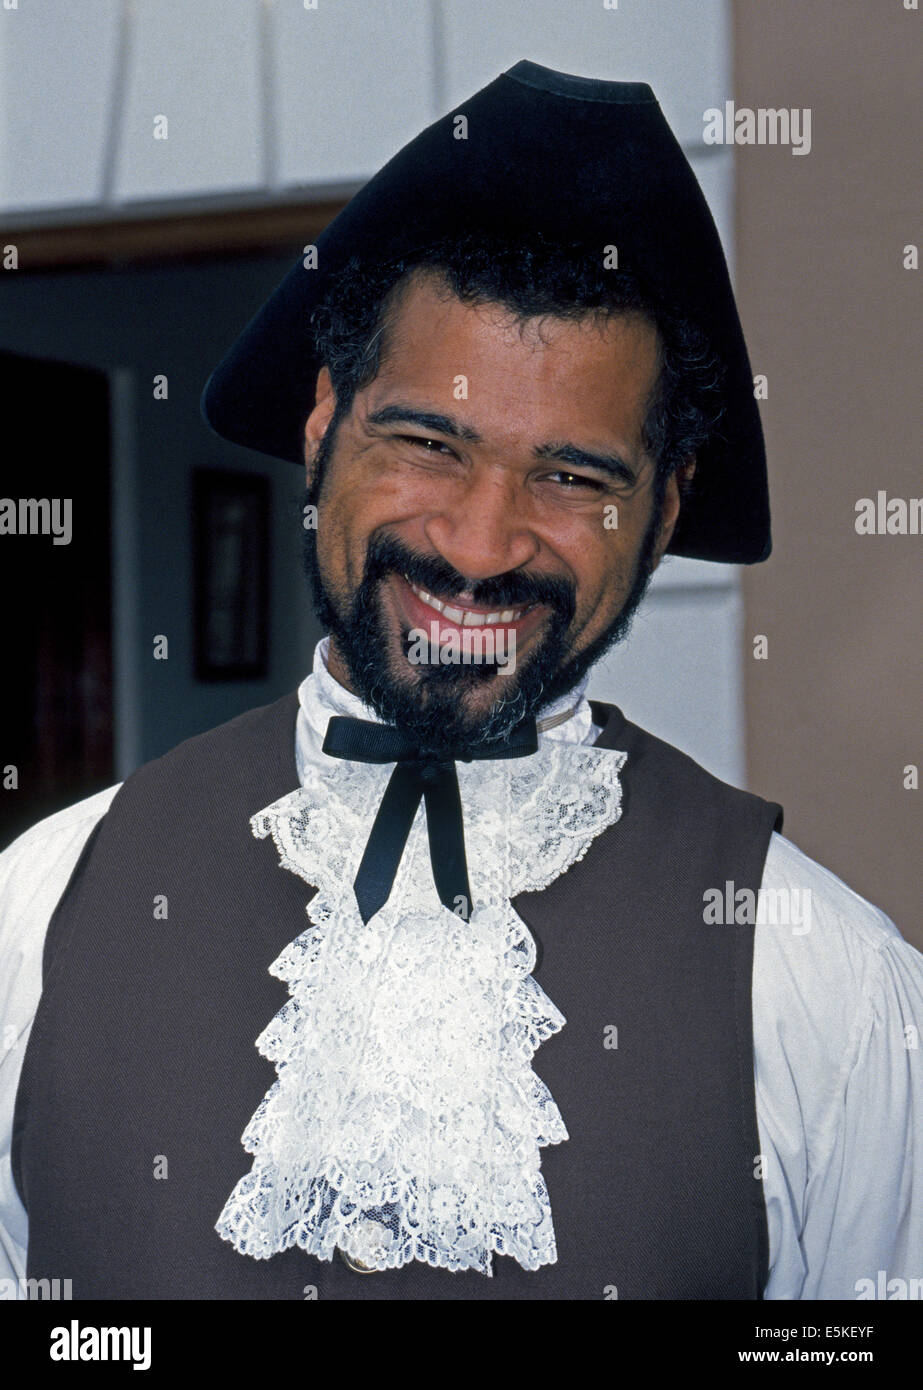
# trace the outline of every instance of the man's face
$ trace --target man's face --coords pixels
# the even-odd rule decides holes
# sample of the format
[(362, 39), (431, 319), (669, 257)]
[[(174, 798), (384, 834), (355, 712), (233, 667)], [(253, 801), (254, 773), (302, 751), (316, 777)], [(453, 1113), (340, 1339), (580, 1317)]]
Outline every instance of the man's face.
[(356, 395), (349, 413), (329, 432), (336, 401), (326, 368), (319, 375), (317, 404), (306, 424), (307, 485), (319, 511), (306, 556), (319, 616), (331, 632), (329, 667), (334, 677), (433, 752), (506, 734), (513, 725), (569, 689), (625, 629), (676, 524), (679, 502), (675, 479), (670, 480), (659, 516), (654, 514), (654, 461), (644, 453), (641, 430), (659, 368), (656, 330), (638, 317), (529, 320), (521, 325), (500, 305), (465, 306), (429, 273), (417, 273), (407, 282), (394, 308), (380, 374)]

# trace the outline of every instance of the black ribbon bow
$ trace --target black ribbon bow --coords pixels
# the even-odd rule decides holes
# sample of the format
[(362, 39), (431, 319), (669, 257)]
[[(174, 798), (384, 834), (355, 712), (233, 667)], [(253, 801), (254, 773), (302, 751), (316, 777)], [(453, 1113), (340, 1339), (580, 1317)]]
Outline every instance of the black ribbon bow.
[(412, 741), (395, 727), (349, 717), (337, 716), (330, 718), (321, 750), (331, 756), (357, 762), (396, 763), (380, 805), (353, 886), (363, 922), (367, 923), (389, 898), (420, 800), (424, 798), (433, 877), (441, 902), (466, 921), (470, 918), (472, 900), (468, 877), (461, 802), (455, 761), (487, 760), (528, 756), (537, 751), (538, 743), (535, 719), (523, 720), (508, 737), (437, 758), (422, 756)]

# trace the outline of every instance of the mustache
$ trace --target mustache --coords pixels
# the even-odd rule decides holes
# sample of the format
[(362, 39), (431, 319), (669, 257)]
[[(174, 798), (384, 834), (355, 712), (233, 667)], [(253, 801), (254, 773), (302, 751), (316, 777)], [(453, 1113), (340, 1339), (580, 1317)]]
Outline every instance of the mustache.
[(465, 589), (470, 592), (472, 602), (502, 609), (522, 607), (528, 604), (547, 605), (557, 612), (565, 624), (570, 623), (576, 610), (576, 587), (561, 577), (532, 575), (514, 571), (471, 583), (441, 557), (419, 555), (391, 537), (386, 535), (373, 538), (368, 547), (363, 585), (370, 587), (394, 571), (427, 591), (441, 598), (453, 598)]

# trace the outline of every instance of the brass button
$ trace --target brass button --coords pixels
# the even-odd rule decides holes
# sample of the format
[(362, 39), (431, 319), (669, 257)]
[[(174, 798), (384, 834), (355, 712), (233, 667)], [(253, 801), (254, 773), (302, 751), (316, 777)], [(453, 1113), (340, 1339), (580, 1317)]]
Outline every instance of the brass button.
[[(369, 1218), (365, 1218), (358, 1221), (349, 1231), (350, 1245), (367, 1257), (368, 1261), (383, 1260), (387, 1253), (387, 1245), (383, 1237), (387, 1234), (379, 1221)], [(347, 1266), (355, 1272), (365, 1274), (380, 1272), (377, 1266), (360, 1258), (358, 1254), (348, 1253), (340, 1247), (336, 1247)]]
[(371, 1266), (365, 1265), (347, 1254), (342, 1248), (337, 1247), (338, 1252), (346, 1266), (355, 1272), (362, 1274), (369, 1274), (379, 1272)]

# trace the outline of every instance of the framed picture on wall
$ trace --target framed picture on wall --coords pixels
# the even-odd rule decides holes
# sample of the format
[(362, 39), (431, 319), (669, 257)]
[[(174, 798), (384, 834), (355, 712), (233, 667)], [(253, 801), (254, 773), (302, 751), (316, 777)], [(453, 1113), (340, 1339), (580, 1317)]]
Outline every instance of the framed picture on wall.
[(196, 468), (193, 472), (194, 629), (195, 675), (201, 681), (259, 679), (267, 677), (269, 658), (269, 548), (270, 482), (264, 475)]

